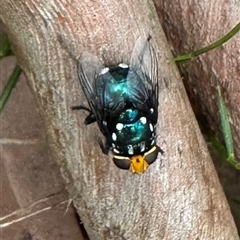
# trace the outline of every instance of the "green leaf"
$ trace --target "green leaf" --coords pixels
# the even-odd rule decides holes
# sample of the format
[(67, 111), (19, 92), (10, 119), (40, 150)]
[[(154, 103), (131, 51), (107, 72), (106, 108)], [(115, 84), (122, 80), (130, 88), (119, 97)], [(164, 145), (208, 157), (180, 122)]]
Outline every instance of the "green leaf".
[(227, 152), (227, 161), (231, 164), (237, 169), (240, 169), (240, 163), (236, 161), (236, 159), (234, 153), (233, 139), (232, 136), (231, 129), (229, 121), (228, 111), (224, 103), (221, 93), (220, 87), (218, 85), (217, 89), (218, 91), (219, 107), (221, 122), (222, 129), (224, 137), (225, 144)]
[(6, 86), (5, 87), (0, 97), (0, 113), (1, 113), (10, 95), (12, 90), (15, 86), (20, 75), (22, 71), (20, 67), (18, 66), (16, 66), (9, 79)]
[(13, 55), (11, 49), (11, 45), (9, 40), (6, 34), (2, 33), (0, 33), (0, 60), (4, 57), (11, 55)]

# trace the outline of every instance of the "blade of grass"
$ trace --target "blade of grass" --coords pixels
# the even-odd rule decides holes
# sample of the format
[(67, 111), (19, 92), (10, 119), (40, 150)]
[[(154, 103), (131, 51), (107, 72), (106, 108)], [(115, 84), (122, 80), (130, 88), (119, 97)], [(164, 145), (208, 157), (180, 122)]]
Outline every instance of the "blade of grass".
[(233, 139), (232, 136), (231, 129), (229, 121), (228, 111), (224, 103), (221, 93), (220, 87), (219, 86), (217, 87), (219, 103), (219, 107), (221, 122), (222, 129), (224, 137), (225, 144), (227, 152), (227, 161), (231, 164), (237, 169), (240, 169), (240, 163), (236, 161), (234, 153)]
[(231, 130), (228, 118), (228, 112), (224, 103), (221, 93), (220, 87), (218, 86), (217, 88), (218, 92), (219, 104), (219, 108), (221, 120), (221, 124), (224, 136), (224, 138), (227, 150), (228, 156), (230, 156), (233, 152), (233, 142), (232, 137)]
[(173, 61), (177, 62), (181, 61), (185, 61), (190, 60), (195, 57), (207, 52), (222, 45), (223, 44), (233, 37), (236, 33), (240, 31), (240, 21), (234, 28), (223, 37), (215, 42), (205, 47), (193, 52), (188, 54), (180, 55), (174, 58)]
[(17, 65), (14, 69), (14, 70), (11, 75), (7, 83), (7, 84), (3, 90), (3, 91), (0, 97), (0, 113), (1, 113), (10, 95), (12, 90), (15, 86), (17, 82), (22, 71), (20, 67)]
[(2, 33), (0, 33), (0, 60), (4, 57), (6, 56), (13, 55), (13, 54), (11, 50), (11, 45), (9, 40), (6, 34)]

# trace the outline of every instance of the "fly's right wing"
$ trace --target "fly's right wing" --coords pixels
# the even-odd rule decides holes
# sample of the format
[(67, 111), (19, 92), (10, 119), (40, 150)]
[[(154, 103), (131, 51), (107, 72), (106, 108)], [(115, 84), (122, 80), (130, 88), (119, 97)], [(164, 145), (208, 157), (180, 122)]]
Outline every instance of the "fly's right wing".
[(103, 97), (104, 93), (104, 85), (102, 81), (100, 81), (99, 77), (101, 74), (101, 72), (104, 68), (100, 61), (99, 60), (96, 56), (87, 52), (83, 52), (80, 58), (79, 57), (78, 68), (78, 75), (81, 87), (88, 102), (89, 107), (92, 113), (95, 117), (99, 127), (102, 133), (107, 137), (108, 133), (107, 126), (104, 124), (106, 116), (105, 115), (105, 105)]
[(140, 37), (135, 43), (130, 63), (130, 68), (128, 76), (128, 82), (131, 96), (131, 100), (138, 109), (149, 110), (151, 113), (152, 120), (155, 125), (157, 123), (158, 113), (158, 101), (159, 97), (158, 96), (159, 92), (158, 71), (158, 66), (156, 53), (150, 43), (151, 37), (149, 36), (148, 38)]

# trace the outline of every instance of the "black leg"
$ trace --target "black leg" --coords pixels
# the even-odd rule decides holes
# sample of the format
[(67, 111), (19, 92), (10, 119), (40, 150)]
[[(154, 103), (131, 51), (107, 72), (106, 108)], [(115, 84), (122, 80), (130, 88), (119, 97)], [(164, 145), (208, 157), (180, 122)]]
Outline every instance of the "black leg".
[(74, 106), (70, 108), (73, 110), (85, 110), (89, 112), (90, 112), (92, 111), (88, 108), (84, 106), (80, 105), (78, 106)]
[(84, 122), (85, 125), (88, 125), (96, 121), (95, 115), (91, 112), (85, 119)]
[(103, 140), (99, 138), (98, 137), (98, 142), (101, 149), (103, 153), (103, 154), (108, 155), (109, 150), (110, 150), (109, 146), (105, 143), (103, 143)]
[(159, 151), (163, 156), (164, 152), (159, 146)]
[(84, 124), (87, 125), (88, 125), (96, 121), (96, 119), (94, 115), (91, 110), (87, 107), (81, 105), (79, 106), (74, 106), (70, 108), (73, 110), (85, 110), (89, 112), (89, 114), (85, 119)]

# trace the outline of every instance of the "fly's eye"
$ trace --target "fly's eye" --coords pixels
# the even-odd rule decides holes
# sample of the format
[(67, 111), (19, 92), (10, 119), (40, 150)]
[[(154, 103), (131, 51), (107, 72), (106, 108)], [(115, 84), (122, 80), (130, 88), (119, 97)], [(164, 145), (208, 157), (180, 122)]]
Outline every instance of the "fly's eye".
[(112, 159), (114, 163), (117, 167), (121, 169), (125, 169), (128, 170), (130, 168), (131, 162), (129, 158), (128, 157), (118, 156), (113, 156), (113, 159)]
[(144, 154), (144, 158), (145, 160), (148, 164), (152, 164), (157, 158), (158, 154), (160, 150), (158, 146), (154, 146), (154, 147), (149, 150), (149, 151)]

